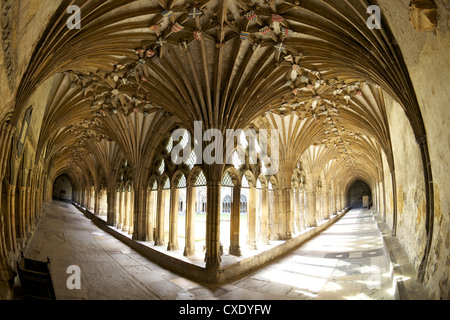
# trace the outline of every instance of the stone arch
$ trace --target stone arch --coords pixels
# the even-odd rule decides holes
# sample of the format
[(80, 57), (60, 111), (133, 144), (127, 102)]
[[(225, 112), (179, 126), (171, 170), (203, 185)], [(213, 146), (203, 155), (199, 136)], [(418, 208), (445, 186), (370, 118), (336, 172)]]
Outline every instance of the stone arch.
[[(158, 177), (155, 175), (150, 175), (147, 181), (147, 188), (150, 190), (157, 190), (159, 183)], [(154, 189), (154, 183), (156, 183), (156, 189)]]
[(168, 174), (167, 173), (163, 173), (159, 178), (159, 184), (158, 182), (159, 187), (163, 190), (169, 190), (171, 186), (172, 185), (171, 180)]
[(268, 182), (270, 182), (270, 183), (272, 190), (278, 189), (279, 185), (278, 184), (278, 179), (274, 176), (270, 176), (270, 179), (269, 177)]
[(170, 185), (173, 186), (177, 187), (179, 180), (183, 174), (186, 180), (186, 188), (187, 186), (187, 178), (189, 174), (185, 169), (179, 168), (178, 170), (173, 173), (171, 178), (170, 181)]
[(222, 180), (227, 171), (233, 181), (234, 186), (241, 186), (241, 177), (239, 173), (235, 167), (231, 166), (229, 166), (229, 167), (225, 169), (222, 175)]
[[(203, 167), (204, 166), (199, 165), (195, 165), (189, 172), (187, 176), (187, 180), (188, 186), (194, 186), (195, 183), (197, 178), (201, 173), (202, 172), (204, 176), (205, 174)], [(206, 184), (205, 185), (206, 187)]]
[[(250, 188), (252, 187), (256, 187), (256, 179), (254, 173), (250, 170), (246, 170), (242, 173), (241, 178), (241, 183), (244, 180), (246, 179), (248, 182)], [(245, 175), (245, 179), (244, 178)]]

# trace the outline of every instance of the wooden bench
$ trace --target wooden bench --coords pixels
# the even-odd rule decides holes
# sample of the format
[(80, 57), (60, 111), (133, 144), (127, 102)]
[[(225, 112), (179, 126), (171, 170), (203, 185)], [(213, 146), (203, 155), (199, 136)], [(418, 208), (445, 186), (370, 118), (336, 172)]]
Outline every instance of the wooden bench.
[(46, 262), (39, 261), (25, 258), (22, 251), (20, 260), (17, 264), (17, 269), (21, 286), (26, 300), (27, 299), (50, 300), (56, 300), (51, 273), (50, 264), (50, 260), (48, 257)]

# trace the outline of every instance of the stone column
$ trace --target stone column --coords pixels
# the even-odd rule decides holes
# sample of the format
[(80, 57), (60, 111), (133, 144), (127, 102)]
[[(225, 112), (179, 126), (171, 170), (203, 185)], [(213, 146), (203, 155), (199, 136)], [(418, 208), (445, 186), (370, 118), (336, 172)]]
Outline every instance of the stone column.
[(186, 222), (185, 241), (184, 256), (193, 256), (195, 253), (195, 207), (196, 189), (193, 185), (195, 181), (188, 184), (186, 191)]
[[(10, 268), (10, 263), (9, 258), (7, 253), (8, 249), (8, 247), (4, 238), (0, 236), (0, 281), (7, 281), (13, 278), (12, 272)], [(6, 229), (4, 224), (4, 220), (0, 216), (0, 233), (3, 233), (4, 229)]]
[(230, 245), (229, 254), (237, 256), (241, 256), (241, 250), (239, 241), (240, 235), (240, 207), (241, 187), (237, 183), (237, 181), (233, 181), (234, 185), (232, 193), (232, 200), (230, 218)]
[(294, 209), (295, 215), (294, 213), (295, 219), (295, 231), (296, 233), (301, 231), (301, 227), (300, 210), (300, 195), (299, 188), (296, 188), (294, 191)]
[(337, 210), (336, 197), (335, 193), (332, 193), (331, 196), (332, 210), (331, 208), (333, 215), (337, 215)]
[(324, 196), (325, 201), (324, 206), (324, 218), (326, 219), (330, 219), (331, 215), (330, 208), (330, 195), (327, 191)]
[(221, 181), (208, 180), (207, 185), (207, 196), (206, 239), (206, 247), (205, 260), (207, 269), (219, 269), (221, 261), (220, 252), (220, 201)]
[(79, 200), (79, 204), (81, 207), (85, 207), (84, 199), (85, 197), (84, 189), (83, 188), (80, 190), (81, 194), (79, 197), (80, 201)]
[(125, 207), (123, 219), (123, 226), (122, 230), (126, 232), (129, 232), (130, 230), (130, 220), (132, 205), (131, 198), (132, 200), (132, 193), (131, 191), (127, 189), (125, 192)]
[(262, 193), (261, 210), (261, 229), (262, 243), (268, 245), (269, 243), (269, 228), (268, 224), (269, 218), (269, 197), (267, 185), (263, 185)]
[[(10, 268), (10, 261), (7, 252), (12, 246), (10, 246), (10, 231), (9, 198), (10, 188), (6, 183), (6, 190), (2, 190), (3, 184), (1, 179), (5, 176), (4, 175), (9, 156), (10, 145), (12, 141), (11, 137), (12, 135), (11, 124), (5, 122), (1, 125), (0, 138), (0, 208), (1, 206), (1, 202), (6, 201), (7, 206), (5, 211), (0, 210), (0, 281), (8, 281), (14, 277)], [(1, 199), (4, 191), (7, 198), (5, 199)], [(8, 287), (10, 289), (9, 284)]]
[(132, 216), (133, 220), (133, 240), (146, 241), (147, 239), (147, 215), (146, 213), (147, 193), (145, 189), (138, 188), (138, 189), (134, 191), (133, 212)]
[(294, 216), (295, 212), (294, 205), (294, 191), (293, 189), (289, 189), (286, 193), (287, 198), (286, 201), (286, 239), (291, 239), (293, 234), (295, 233), (294, 230)]
[(6, 224), (8, 232), (8, 236), (9, 248), (10, 250), (17, 251), (16, 233), (15, 204), (15, 191), (16, 187), (13, 185), (8, 185), (7, 188), (7, 201)]
[(25, 221), (25, 231), (27, 232), (32, 230), (31, 220), (32, 204), (31, 195), (32, 197), (31, 187), (29, 186), (27, 187), (26, 188), (26, 197), (25, 195), (26, 200), (26, 204)]
[(381, 205), (381, 208), (380, 213), (384, 223), (386, 220), (386, 198), (385, 189), (385, 185), (384, 178), (380, 183)]
[(273, 197), (272, 219), (272, 232), (271, 236), (272, 240), (280, 240), (280, 239), (279, 216), (281, 203), (281, 199), (280, 198), (281, 194), (280, 190), (277, 189), (272, 191)]
[(299, 207), (299, 227), (300, 231), (302, 231), (306, 228), (304, 211), (305, 207), (304, 198), (304, 191), (301, 189), (299, 189), (298, 197), (299, 197), (298, 201)]
[(155, 196), (154, 192), (150, 189), (149, 190), (148, 188), (147, 193), (147, 194), (146, 217), (147, 215), (146, 222), (147, 234), (146, 241), (154, 241), (154, 236), (153, 231), (154, 225), (153, 225), (155, 210), (154, 208), (156, 204), (155, 201)]
[(287, 214), (288, 208), (290, 204), (290, 191), (289, 189), (286, 189), (282, 190), (277, 190), (278, 196), (278, 207), (277, 218), (278, 222), (277, 224), (277, 228), (279, 239), (284, 240), (288, 238), (287, 234), (288, 232), (288, 225), (289, 217)]
[(320, 192), (316, 192), (315, 195), (316, 205), (315, 210), (316, 208), (315, 220), (316, 218), (317, 226), (322, 220), (322, 206), (321, 204), (322, 196)]
[(380, 193), (379, 184), (377, 181), (375, 185), (376, 193), (376, 200), (375, 198), (376, 203), (375, 208), (376, 212), (380, 212)]
[(26, 201), (26, 191), (25, 187), (21, 186), (19, 186), (19, 188), (18, 208), (16, 208), (17, 219), (18, 225), (16, 226), (17, 234), (17, 238), (23, 238), (25, 235), (25, 221)]
[(91, 211), (91, 189), (90, 186), (88, 190), (87, 188), (86, 195), (86, 199), (85, 208), (89, 211)]
[(123, 219), (125, 203), (125, 193), (123, 189), (123, 187), (122, 186), (119, 192), (119, 209), (117, 217), (117, 227), (118, 229), (122, 229), (123, 225)]
[(100, 214), (99, 210), (100, 204), (100, 194), (99, 190), (95, 189), (94, 192), (94, 214), (98, 216)]
[(155, 246), (163, 246), (165, 245), (164, 232), (165, 199), (165, 195), (162, 188), (160, 188), (162, 187), (158, 188), (157, 203), (156, 232)]
[(255, 250), (257, 249), (256, 240), (256, 189), (254, 185), (250, 185), (249, 193), (248, 210), (248, 246), (250, 250)]
[(107, 191), (107, 223), (110, 227), (114, 225), (116, 209), (116, 192), (114, 189), (108, 188)]
[[(114, 213), (114, 221), (113, 225), (117, 227), (118, 229), (120, 211), (121, 209), (121, 192), (119, 191), (115, 191), (115, 199), (116, 205)], [(120, 190), (120, 187), (119, 189), (116, 190)]]
[[(8, 252), (11, 247), (8, 243), (10, 241), (9, 237), (10, 233), (8, 222), (9, 224), (8, 212), (0, 212), (3, 216), (0, 215), (0, 274), (0, 281), (7, 281), (13, 278), (12, 272), (10, 268), (10, 263), (8, 255)], [(1, 192), (0, 194), (0, 201), (1, 199)], [(1, 184), (0, 186), (0, 192), (1, 190)]]
[(42, 183), (41, 182), (41, 187), (39, 190), (38, 188), (37, 207), (37, 220), (38, 220), (42, 217), (43, 211), (42, 204), (43, 196), (44, 192), (42, 188)]
[(341, 207), (340, 198), (338, 194), (338, 193), (335, 194), (336, 208), (338, 214), (341, 210)]
[(35, 226), (36, 207), (36, 196), (37, 190), (33, 185), (30, 189), (30, 231), (31, 231), (35, 230), (36, 224)]
[(178, 250), (179, 246), (178, 245), (178, 214), (179, 204), (178, 200), (179, 196), (179, 191), (174, 184), (171, 188), (170, 195), (170, 200), (171, 206), (170, 204), (169, 224), (170, 222), (169, 231), (169, 241), (168, 245), (167, 250), (172, 251)]
[(315, 227), (317, 226), (316, 215), (316, 195), (314, 191), (310, 191), (309, 193), (308, 191), (308, 214), (307, 212), (308, 220), (308, 226), (311, 227)]
[(37, 223), (40, 206), (39, 208), (39, 189), (37, 188), (36, 187), (33, 193), (33, 210), (32, 221), (33, 227), (34, 229)]

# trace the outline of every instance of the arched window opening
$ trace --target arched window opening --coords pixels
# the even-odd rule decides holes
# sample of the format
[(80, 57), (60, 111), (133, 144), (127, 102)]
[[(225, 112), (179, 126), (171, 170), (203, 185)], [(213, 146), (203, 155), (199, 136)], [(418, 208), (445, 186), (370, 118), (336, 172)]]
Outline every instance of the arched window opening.
[(256, 222), (255, 230), (256, 234), (256, 241), (261, 241), (262, 239), (262, 209), (263, 211), (262, 204), (263, 201), (262, 196), (263, 198), (262, 184), (259, 178), (258, 178), (256, 182), (256, 196), (255, 200), (256, 200), (255, 206), (256, 210), (256, 218), (255, 216)]
[(180, 215), (185, 214), (185, 199), (180, 193), (179, 198), (178, 211)]
[(163, 160), (161, 160), (160, 164), (157, 170), (157, 172), (160, 174), (158, 175), (162, 175), (164, 173), (165, 169), (165, 161)]
[(247, 201), (247, 197), (245, 195), (241, 195), (240, 202), (240, 210), (241, 214), (246, 214), (247, 212), (247, 205), (248, 205)]
[(223, 199), (222, 202), (222, 213), (227, 214), (231, 213), (231, 196), (227, 194)]
[(161, 183), (162, 187), (162, 199), (163, 211), (162, 213), (164, 217), (163, 220), (164, 220), (163, 231), (163, 240), (162, 245), (166, 245), (169, 239), (170, 225), (170, 211), (171, 207), (170, 190), (170, 181), (168, 177), (167, 176), (162, 179)]
[(158, 189), (158, 184), (157, 180), (154, 176), (150, 181), (149, 186), (147, 192), (147, 241), (154, 241), (156, 236), (156, 223), (157, 211)]
[(176, 224), (177, 224), (176, 231), (177, 229), (178, 244), (179, 248), (185, 248), (186, 228), (186, 214), (187, 192), (187, 181), (185, 176), (186, 175), (182, 174), (178, 177), (179, 179), (177, 182), (176, 188), (177, 190), (174, 196), (177, 197), (178, 205), (178, 211), (177, 209), (178, 218)]
[(270, 239), (274, 238), (271, 236), (275, 234), (274, 226), (275, 214), (276, 207), (275, 196), (275, 195), (272, 181), (270, 179), (268, 182), (268, 238)]
[(194, 195), (194, 204), (193, 208), (194, 220), (194, 245), (196, 253), (201, 254), (203, 251), (206, 244), (206, 213), (207, 191), (207, 182), (204, 173), (200, 170), (195, 179), (192, 191)]
[(221, 186), (221, 200), (220, 231), (220, 240), (224, 251), (229, 250), (230, 243), (231, 221), (231, 209), (232, 195), (234, 184), (230, 174), (227, 170), (222, 177)]

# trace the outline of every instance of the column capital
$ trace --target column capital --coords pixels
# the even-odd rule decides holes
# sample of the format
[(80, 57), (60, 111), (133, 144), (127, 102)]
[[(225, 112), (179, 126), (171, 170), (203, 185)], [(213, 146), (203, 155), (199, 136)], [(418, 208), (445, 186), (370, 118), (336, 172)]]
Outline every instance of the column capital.
[(222, 184), (220, 180), (208, 180), (207, 183), (208, 188), (209, 186), (214, 187), (212, 186), (221, 187)]

